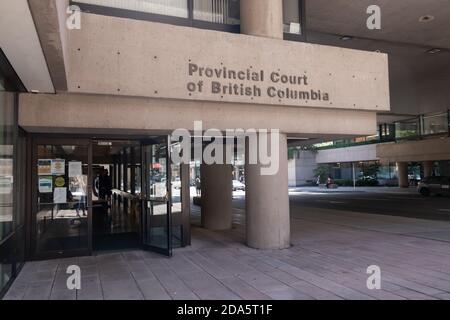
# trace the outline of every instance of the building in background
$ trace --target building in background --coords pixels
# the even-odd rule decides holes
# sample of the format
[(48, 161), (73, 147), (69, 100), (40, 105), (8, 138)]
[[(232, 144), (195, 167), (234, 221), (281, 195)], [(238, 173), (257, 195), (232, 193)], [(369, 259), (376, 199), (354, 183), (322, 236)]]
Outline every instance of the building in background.
[[(424, 5), (416, 1), (384, 5), (378, 1), (363, 1), (353, 2), (349, 7), (349, 1), (335, 1), (331, 4), (324, 0), (306, 2), (306, 25), (308, 42), (365, 50), (384, 52), (389, 54), (389, 68), (391, 107), (390, 112), (377, 112), (377, 134), (358, 137), (337, 137), (326, 141), (322, 139), (316, 143), (309, 141), (299, 141), (290, 143), (293, 149), (308, 150), (297, 153), (291, 150), (290, 171), (290, 186), (315, 184), (317, 177), (313, 169), (318, 166), (325, 166), (331, 175), (341, 183), (353, 185), (352, 179), (363, 180), (365, 171), (369, 172), (378, 165), (377, 180), (379, 184), (405, 187), (416, 184), (419, 179), (432, 175), (449, 175), (450, 166), (449, 123), (450, 95), (447, 85), (450, 81), (450, 38), (448, 20), (449, 8), (438, 1), (432, 1)], [(371, 4), (380, 4), (383, 20), (381, 30), (374, 31), (366, 28), (363, 21), (365, 17), (358, 14)], [(350, 16), (352, 21), (345, 22)], [(355, 125), (349, 122), (349, 126)]]
[[(292, 148), (290, 152), (290, 186), (315, 185), (319, 171), (324, 171), (334, 179), (338, 185), (347, 186), (353, 186), (355, 181), (357, 186), (399, 186), (403, 187), (414, 186), (423, 178), (431, 176), (448, 176), (450, 172), (450, 137), (450, 111), (446, 110), (442, 112), (418, 115), (414, 117), (392, 123), (380, 124), (378, 130), (377, 135), (319, 143), (311, 145)], [(446, 95), (445, 91), (440, 93)]]

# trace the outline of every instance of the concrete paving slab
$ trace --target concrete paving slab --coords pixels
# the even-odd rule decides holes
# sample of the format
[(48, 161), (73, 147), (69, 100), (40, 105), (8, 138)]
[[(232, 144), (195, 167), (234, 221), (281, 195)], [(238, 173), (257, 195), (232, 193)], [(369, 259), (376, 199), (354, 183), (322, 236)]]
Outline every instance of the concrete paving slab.
[[(337, 299), (449, 299), (450, 285), (450, 247), (445, 237), (450, 228), (450, 222), (381, 215), (337, 209), (297, 207), (293, 204), (291, 215), (291, 248), (283, 250), (256, 250), (245, 246), (245, 228), (242, 209), (235, 212), (239, 217), (231, 230), (211, 231), (194, 226), (198, 221), (198, 213), (193, 212), (192, 246), (175, 250), (172, 259), (147, 251), (135, 250), (101, 253), (88, 257), (27, 262), (16, 280), (4, 298), (12, 300), (33, 299), (69, 299), (90, 300), (113, 299), (186, 299), (190, 300), (205, 299)], [(80, 264), (82, 275), (82, 290), (72, 291), (67, 289), (65, 268), (71, 264)], [(375, 291), (366, 289), (367, 267), (373, 264), (379, 265), (382, 271), (382, 289)], [(242, 200), (236, 200), (238, 207), (242, 205)]]

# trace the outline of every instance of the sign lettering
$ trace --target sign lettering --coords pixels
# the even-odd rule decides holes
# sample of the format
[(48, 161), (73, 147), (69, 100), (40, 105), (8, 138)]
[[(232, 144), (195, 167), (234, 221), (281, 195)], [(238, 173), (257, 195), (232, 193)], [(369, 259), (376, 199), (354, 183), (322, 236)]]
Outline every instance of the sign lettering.
[(286, 74), (279, 71), (254, 70), (251, 66), (245, 70), (237, 70), (222, 66), (218, 68), (201, 66), (195, 63), (188, 63), (188, 74), (190, 78), (195, 78), (199, 81), (191, 81), (187, 83), (186, 88), (189, 94), (196, 93), (202, 93), (208, 91), (213, 95), (224, 96), (239, 96), (248, 97), (252, 99), (265, 96), (274, 99), (283, 100), (287, 99), (292, 100), (296, 100), (305, 102), (310, 101), (330, 101), (330, 94), (319, 89), (311, 87), (310, 77), (306, 73), (302, 74)]

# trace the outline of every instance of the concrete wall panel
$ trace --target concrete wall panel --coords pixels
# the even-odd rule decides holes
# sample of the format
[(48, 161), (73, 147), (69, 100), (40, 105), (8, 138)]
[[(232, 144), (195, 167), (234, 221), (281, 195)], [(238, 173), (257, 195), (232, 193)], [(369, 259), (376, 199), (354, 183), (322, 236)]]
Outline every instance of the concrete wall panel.
[(318, 151), (316, 158), (317, 163), (331, 163), (352, 162), (367, 161), (378, 160), (376, 150), (376, 145), (374, 144), (372, 145), (367, 145), (342, 148), (323, 150)]
[(121, 97), (112, 96), (69, 94), (45, 95), (21, 94), (19, 98), (19, 124), (30, 131), (43, 132), (77, 132), (76, 128), (86, 133), (102, 130), (109, 132), (113, 130), (124, 130), (128, 132), (132, 130), (169, 132), (178, 128), (193, 130), (194, 121), (202, 120), (204, 129), (215, 128), (222, 130), (239, 128), (248, 129), (277, 129), (288, 134), (310, 138), (322, 137), (327, 140), (336, 135), (372, 135), (376, 130), (376, 116), (375, 112), (361, 111), (339, 110), (332, 112), (326, 109), (282, 107), (263, 105), (233, 104), (162, 99)]
[[(385, 111), (390, 109), (387, 55), (373, 52), (368, 52), (289, 41), (176, 26), (164, 24), (83, 13), (82, 18), (82, 29), (69, 31), (69, 91), (74, 92), (206, 101), (217, 101), (256, 104), (284, 105), (322, 108)], [(264, 72), (264, 80), (231, 80), (216, 76), (214, 69), (223, 70), (223, 68), (237, 71)], [(254, 85), (261, 89), (261, 96), (252, 91), (250, 96), (238, 94), (212, 93), (212, 81), (220, 82), (222, 91), (229, 83), (254, 89)], [(284, 90), (309, 92), (309, 99), (293, 99), (267, 96), (268, 87)], [(283, 75), (307, 78), (298, 84), (282, 84), (271, 81), (270, 77), (273, 72)], [(189, 63), (195, 64), (200, 68), (213, 68), (214, 76), (199, 75), (199, 71), (189, 75)], [(202, 91), (189, 92), (187, 86), (189, 82), (196, 83), (203, 81)], [(316, 93), (321, 92), (322, 99), (313, 100), (312, 90)], [(325, 100), (325, 93), (329, 94), (329, 100)]]

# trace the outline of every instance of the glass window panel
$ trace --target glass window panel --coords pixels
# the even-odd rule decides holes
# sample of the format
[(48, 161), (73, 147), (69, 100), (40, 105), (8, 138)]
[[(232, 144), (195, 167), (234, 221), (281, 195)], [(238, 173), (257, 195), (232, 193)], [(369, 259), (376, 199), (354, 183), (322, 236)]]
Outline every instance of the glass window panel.
[(240, 25), (240, 0), (194, 0), (194, 5), (193, 18), (196, 20), (207, 21), (207, 22), (223, 24), (234, 25)]
[(426, 135), (445, 133), (449, 132), (448, 131), (448, 114), (446, 113), (441, 113), (443, 114), (439, 114), (428, 116), (424, 116), (423, 119), (423, 134)]
[(88, 147), (76, 145), (38, 145), (37, 182), (38, 199), (36, 216), (37, 230), (37, 252), (55, 251), (62, 252), (67, 250), (88, 249), (88, 223), (87, 196), (88, 174)]
[(119, 190), (124, 191), (124, 167), (122, 155), (121, 156), (121, 161), (119, 165)]
[(418, 136), (419, 134), (419, 129), (420, 125), (419, 123), (419, 119), (417, 118), (418, 119), (407, 120), (395, 123), (395, 134), (396, 138), (402, 138)]
[(134, 168), (135, 166), (134, 174), (135, 194), (140, 196), (141, 192), (141, 154), (140, 149), (139, 147), (135, 147), (134, 149), (133, 147), (134, 157)]
[(13, 262), (13, 255), (15, 251), (14, 248), (14, 242), (15, 240), (13, 235), (0, 246), (0, 290), (4, 288), (12, 278)]
[(125, 157), (126, 177), (126, 190), (124, 190), (128, 193), (132, 193), (132, 175), (131, 168), (133, 164), (132, 165), (131, 158), (131, 148), (126, 148), (124, 149)]
[(144, 242), (155, 247), (163, 249), (169, 249), (168, 244), (168, 235), (167, 216), (168, 212), (167, 201), (167, 179), (168, 175), (167, 158), (167, 149), (165, 144), (157, 144), (159, 145), (146, 146), (145, 149), (147, 162), (146, 175), (148, 179), (147, 184), (148, 188), (147, 193), (149, 197), (147, 202), (150, 207), (150, 213), (146, 218), (147, 223), (146, 227), (147, 231), (146, 235), (147, 237)]
[(14, 168), (13, 164), (14, 144), (14, 96), (12, 93), (0, 91), (0, 240), (6, 238), (13, 230), (13, 209), (14, 195), (13, 188), (14, 178), (13, 173)]
[[(182, 209), (181, 186), (181, 164), (171, 162), (171, 198), (172, 230), (172, 243), (173, 247), (180, 247), (182, 244)], [(181, 144), (177, 142), (171, 144), (171, 154), (179, 154), (181, 149)]]
[(285, 33), (296, 34), (302, 34), (301, 25), (300, 4), (300, 0), (283, 0), (283, 27)]
[(184, 18), (188, 18), (188, 5), (187, 0), (77, 0), (77, 2), (89, 4), (115, 8), (135, 11), (144, 12), (177, 17)]
[(25, 133), (19, 129), (18, 142), (16, 148), (16, 156), (17, 158), (16, 163), (18, 167), (16, 171), (16, 175), (14, 178), (16, 185), (16, 189), (17, 189), (15, 203), (16, 207), (15, 212), (15, 228), (17, 228), (24, 225), (25, 221), (25, 202), (26, 204), (25, 190), (24, 186), (26, 185), (26, 142)]

